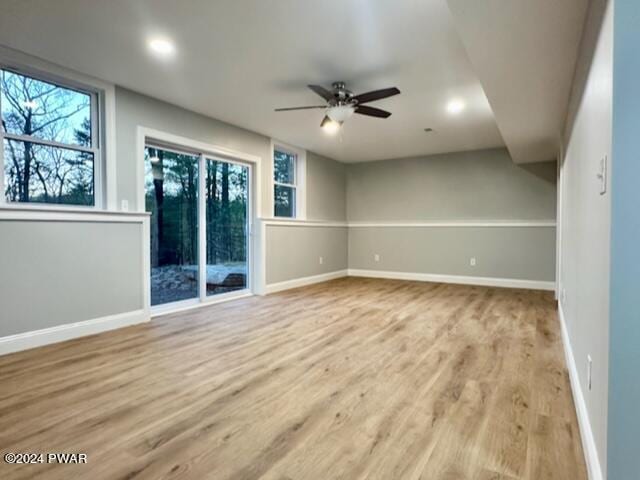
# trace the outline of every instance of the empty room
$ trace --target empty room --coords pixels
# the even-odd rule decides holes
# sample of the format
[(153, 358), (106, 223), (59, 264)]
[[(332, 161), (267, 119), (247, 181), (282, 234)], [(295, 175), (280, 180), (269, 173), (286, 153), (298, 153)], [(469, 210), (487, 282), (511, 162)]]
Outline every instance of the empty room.
[(633, 0), (0, 0), (0, 479), (90, 480), (640, 480), (640, 310), (638, 306), (640, 223), (640, 2)]

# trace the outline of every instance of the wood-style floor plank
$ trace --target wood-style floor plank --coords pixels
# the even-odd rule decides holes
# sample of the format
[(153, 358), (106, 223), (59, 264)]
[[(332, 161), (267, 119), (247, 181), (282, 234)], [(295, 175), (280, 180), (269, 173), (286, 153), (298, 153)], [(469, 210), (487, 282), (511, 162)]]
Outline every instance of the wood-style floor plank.
[(225, 479), (301, 480), (356, 479), (582, 480), (587, 479), (552, 294), (543, 292), (388, 280), (347, 278), (264, 297), (255, 297), (153, 319), (150, 323), (0, 358), (0, 452), (75, 452), (88, 454), (88, 465), (0, 465), (0, 479)]

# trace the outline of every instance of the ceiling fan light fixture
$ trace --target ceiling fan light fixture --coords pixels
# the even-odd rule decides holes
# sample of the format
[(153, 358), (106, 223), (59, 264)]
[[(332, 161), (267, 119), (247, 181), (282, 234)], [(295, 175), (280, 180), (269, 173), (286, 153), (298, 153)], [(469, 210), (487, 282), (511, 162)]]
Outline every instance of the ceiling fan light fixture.
[(329, 107), (326, 112), (326, 115), (334, 122), (341, 124), (353, 115), (355, 111), (355, 107), (351, 105), (339, 105), (337, 106)]
[(341, 122), (337, 122), (333, 120), (332, 120), (325, 122), (321, 129), (323, 129), (325, 133), (332, 135), (337, 133), (340, 129), (342, 125), (342, 123)]

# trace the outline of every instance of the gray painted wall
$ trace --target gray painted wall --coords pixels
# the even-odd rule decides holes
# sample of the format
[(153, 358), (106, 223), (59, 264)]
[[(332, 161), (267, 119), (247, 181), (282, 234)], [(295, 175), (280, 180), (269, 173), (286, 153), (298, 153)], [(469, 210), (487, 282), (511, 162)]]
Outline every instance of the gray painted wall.
[[(338, 212), (345, 203), (349, 221), (379, 222), (390, 221), (426, 222), (431, 221), (554, 221), (556, 210), (556, 164), (549, 163), (523, 167), (514, 164), (504, 148), (433, 156), (417, 159), (399, 159), (344, 165), (323, 161), (315, 166), (315, 155), (308, 155), (308, 179), (321, 185), (333, 185), (328, 189), (324, 186), (317, 200), (312, 186), (308, 186), (310, 207), (315, 219), (342, 220)], [(555, 227), (350, 227), (348, 234), (348, 268), (416, 273), (471, 276), (552, 282), (555, 278)], [(347, 268), (341, 263), (319, 265), (317, 255), (308, 255), (319, 238), (327, 245), (324, 235), (335, 228), (269, 226), (267, 233), (267, 284)], [(296, 242), (309, 242), (310, 248), (296, 253)], [(470, 266), (470, 257), (476, 257), (476, 267)], [(346, 203), (343, 178), (346, 169)], [(379, 263), (374, 261), (375, 253), (381, 256)]]
[[(137, 126), (146, 127), (258, 156), (266, 163), (270, 158), (270, 140), (263, 136), (146, 96), (121, 88), (116, 88), (117, 178), (118, 206), (124, 198), (129, 201), (131, 211), (137, 209), (137, 192), (142, 186), (137, 184), (136, 170), (137, 154)], [(267, 189), (266, 167), (262, 185), (263, 198), (262, 205), (266, 208)]]
[(554, 162), (523, 166), (514, 164), (505, 148), (429, 156), (421, 158), (399, 159), (347, 165), (347, 216), (350, 221), (421, 221), (442, 220), (446, 221), (465, 220), (545, 220), (556, 219), (556, 167)]
[(346, 168), (345, 164), (308, 152), (307, 157), (307, 218), (314, 220), (346, 221)]
[[(349, 268), (401, 272), (486, 277), (543, 281), (553, 281), (555, 277), (555, 227), (413, 227), (356, 227), (349, 230)], [(476, 257), (476, 267), (470, 266), (470, 257)], [(381, 257), (377, 263), (374, 259), (375, 253)]]
[(135, 223), (104, 223), (29, 221), (0, 221), (0, 263), (2, 270), (0, 277), (0, 304), (2, 308), (2, 320), (0, 324), (0, 337), (137, 310), (143, 308), (141, 268), (142, 225)]
[(608, 426), (608, 480), (629, 480), (640, 478), (640, 451), (639, 447), (640, 429), (640, 316), (638, 304), (638, 288), (640, 276), (640, 225), (638, 208), (640, 204), (638, 182), (640, 178), (640, 56), (637, 51), (640, 40), (640, 3), (636, 0), (616, 0), (614, 26), (613, 145), (613, 157), (616, 165), (612, 172), (611, 304), (610, 311), (609, 419)]
[[(506, 149), (487, 150), (353, 164), (347, 166), (347, 216), (350, 222), (439, 222), (554, 221), (556, 214), (556, 166), (554, 162), (522, 166), (513, 163)], [(351, 228), (349, 235), (349, 268), (432, 274), (457, 275), (547, 281), (555, 279), (555, 227), (506, 228), (486, 227), (451, 228), (447, 227), (380, 227), (370, 228)], [(470, 266), (470, 257), (476, 257), (476, 267)], [(382, 256), (379, 262), (374, 262), (374, 253)]]
[[(611, 128), (613, 28), (611, 10), (605, 15), (607, 0), (596, 0), (591, 3), (580, 51), (569, 109), (569, 120), (566, 127), (565, 156), (561, 166), (561, 201), (560, 226), (561, 244), (560, 267), (560, 297), (580, 384), (582, 390), (602, 469), (606, 472), (607, 458), (607, 407), (609, 348), (609, 306), (610, 194), (600, 195), (597, 177), (600, 159), (606, 154), (611, 161)], [(592, 388), (588, 388), (587, 355), (593, 357)], [(615, 172), (617, 159), (609, 167)]]
[[(285, 225), (266, 225), (267, 246), (266, 250), (267, 284), (275, 283), (305, 277), (347, 269), (348, 265), (347, 239), (348, 235), (347, 227), (292, 226)], [(323, 256), (323, 265), (319, 263), (319, 256)]]

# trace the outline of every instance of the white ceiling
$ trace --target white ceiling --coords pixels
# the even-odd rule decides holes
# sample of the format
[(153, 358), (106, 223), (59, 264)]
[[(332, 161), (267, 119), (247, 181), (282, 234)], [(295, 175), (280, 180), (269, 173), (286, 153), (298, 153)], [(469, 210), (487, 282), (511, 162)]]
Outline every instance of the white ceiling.
[[(0, 43), (62, 65), (342, 161), (360, 161), (499, 146), (503, 144), (488, 103), (454, 27), (445, 0), (277, 0), (187, 0), (0, 0)], [(330, 137), (318, 127), (323, 116), (322, 110), (280, 113), (272, 111), (277, 107), (321, 104), (320, 98), (306, 88), (308, 83), (329, 84), (341, 79), (356, 93), (397, 85), (403, 94), (370, 104), (391, 111), (394, 115), (385, 120), (357, 115), (345, 124), (342, 136)], [(178, 49), (174, 61), (160, 61), (149, 55), (146, 46), (147, 37), (159, 34), (173, 38)], [(454, 118), (446, 113), (446, 104), (451, 97), (461, 97), (469, 104), (465, 113)], [(425, 134), (424, 127), (434, 128), (435, 133)]]
[[(501, 112), (498, 124), (475, 71), (479, 71), (496, 99), (496, 84), (486, 72), (495, 58), (479, 55), (473, 45), (479, 30), (495, 28), (491, 22), (485, 23), (487, 11), (474, 24), (475, 9), (461, 7), (462, 0), (449, 0), (456, 15), (456, 25), (446, 0), (219, 0), (0, 0), (0, 43), (41, 58), (342, 161), (352, 162), (504, 146), (499, 125), (510, 149), (513, 140), (508, 119), (522, 120), (512, 112)], [(403, 94), (370, 104), (391, 111), (394, 115), (384, 120), (356, 115), (346, 123), (341, 135), (330, 137), (318, 127), (323, 115), (322, 110), (276, 113), (273, 108), (317, 104), (320, 98), (306, 88), (310, 82), (326, 86), (341, 79), (356, 93), (397, 85)], [(146, 41), (157, 34), (173, 39), (178, 51), (173, 59), (161, 61), (149, 54)], [(510, 0), (490, 0), (492, 15), (502, 18), (501, 4), (575, 4), (584, 0), (517, 2)], [(557, 103), (558, 96), (568, 96), (565, 69), (561, 69), (562, 86), (557, 94), (533, 100), (538, 103)], [(453, 98), (464, 99), (468, 108), (454, 117), (446, 112), (446, 103)], [(524, 76), (513, 68), (506, 72), (514, 88), (528, 88)], [(518, 52), (510, 49), (500, 61), (503, 69)], [(538, 125), (531, 129), (531, 141), (539, 141)], [(470, 61), (456, 26), (474, 57)], [(552, 112), (554, 136), (560, 114)], [(550, 54), (549, 50), (527, 50), (526, 54)], [(576, 58), (564, 58), (571, 73)], [(424, 133), (425, 126), (435, 129), (434, 133)], [(561, 49), (555, 63), (568, 51)], [(547, 80), (546, 75), (544, 87), (555, 89)], [(552, 23), (561, 28), (563, 21)]]

